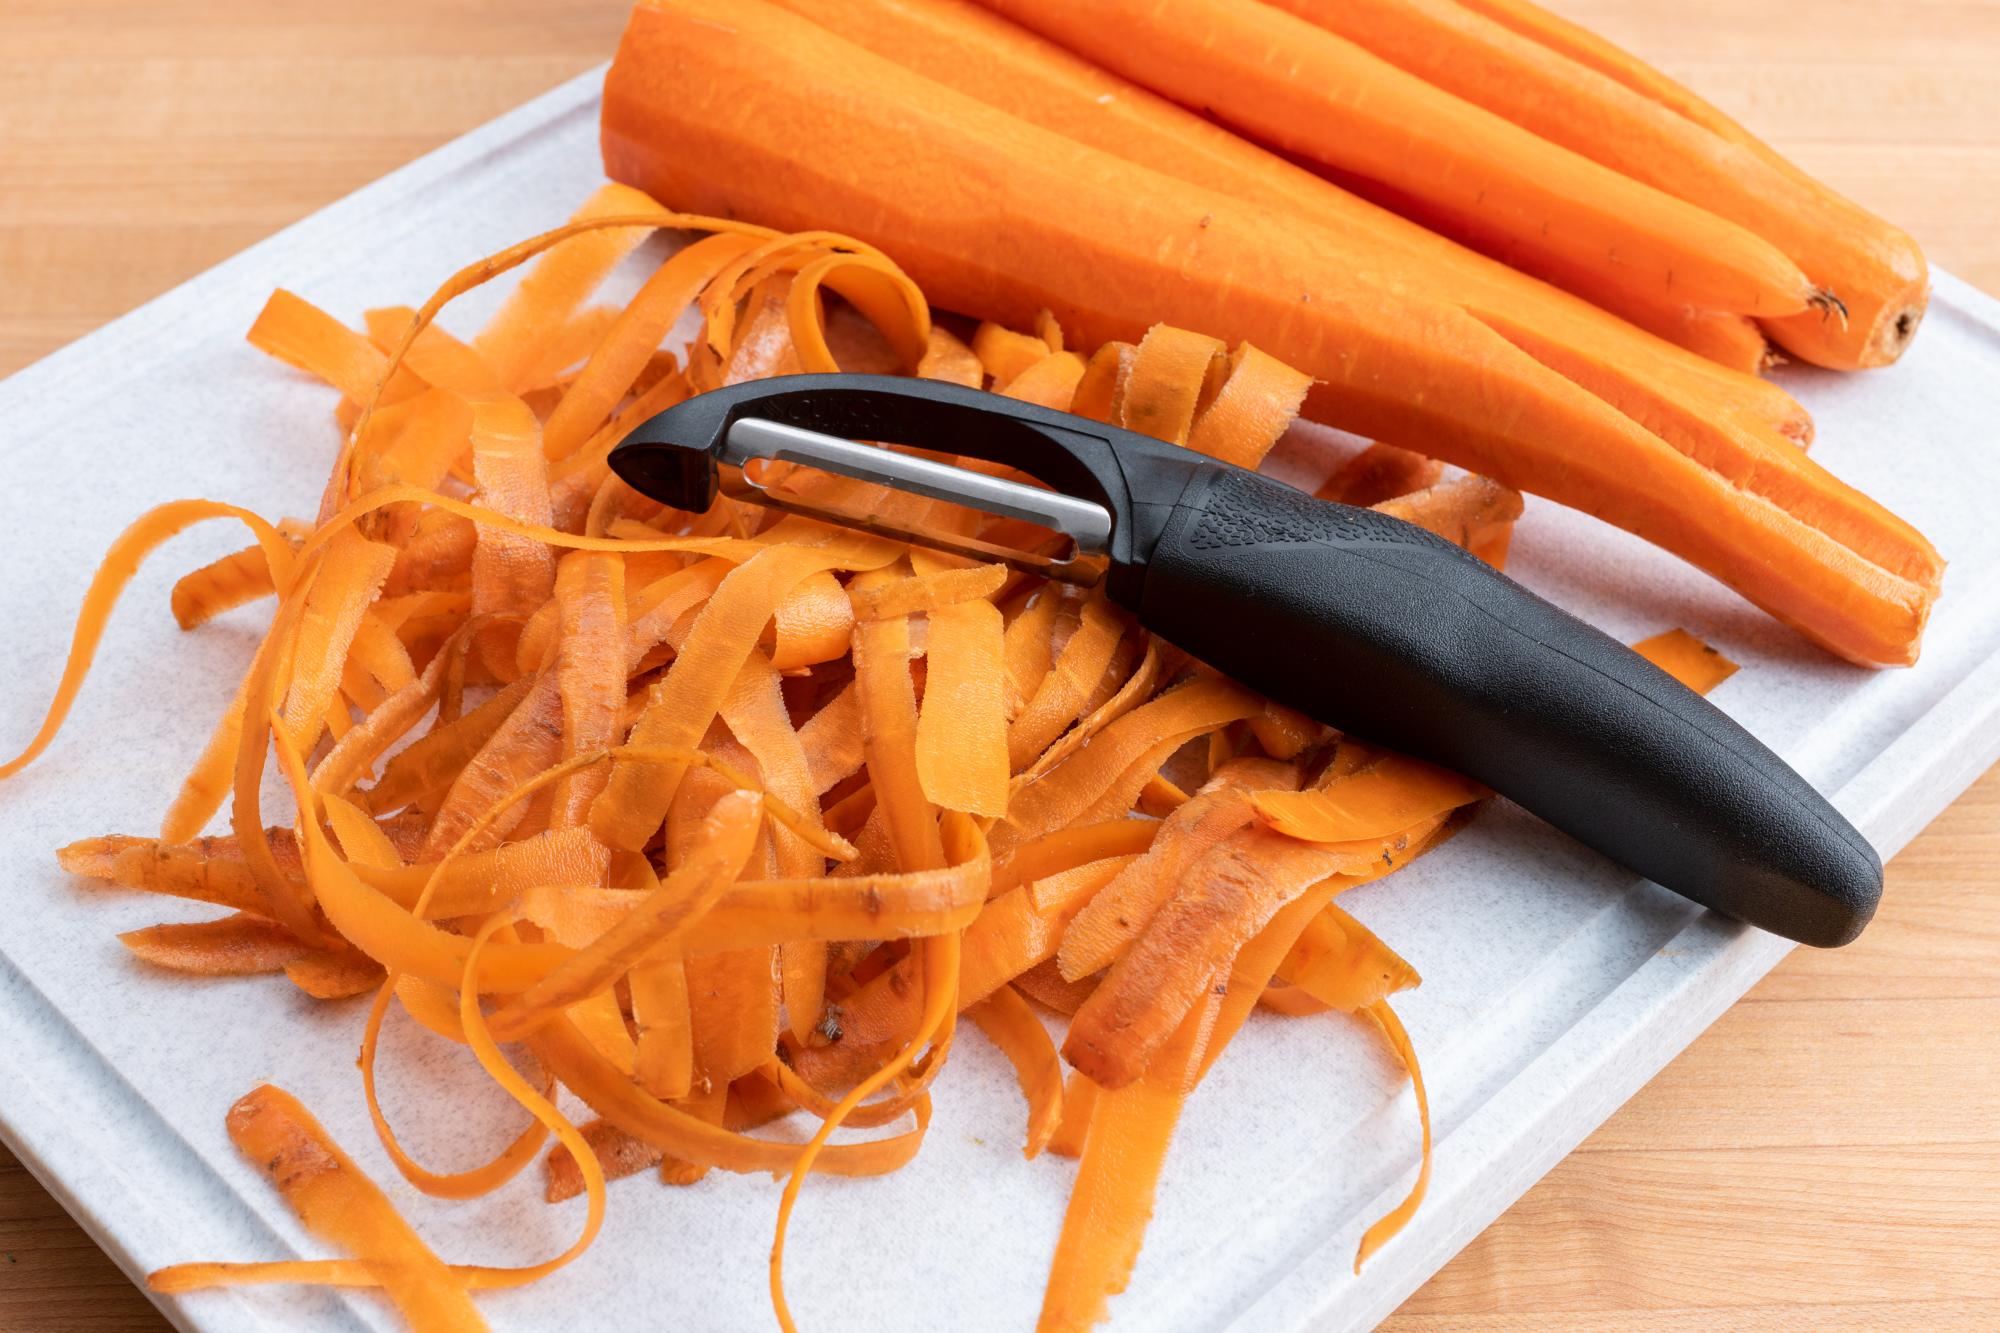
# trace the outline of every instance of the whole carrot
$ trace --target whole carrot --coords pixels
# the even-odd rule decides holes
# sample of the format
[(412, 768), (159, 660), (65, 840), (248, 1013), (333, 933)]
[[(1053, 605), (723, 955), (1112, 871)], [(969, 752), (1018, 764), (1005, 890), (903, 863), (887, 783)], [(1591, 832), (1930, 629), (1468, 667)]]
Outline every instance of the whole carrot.
[(1619, 285), (1662, 301), (1759, 316), (1795, 314), (1826, 302), (1803, 273), (1774, 246), (1740, 226), (1632, 180), (1429, 84), (1346, 40), (1259, 0), (1111, 0), (1080, 7), (1063, 0), (982, 0), (996, 10), (1176, 101), (1207, 110), (1248, 136), (1330, 168), (1417, 198), (1450, 216), (1498, 230), (1522, 249), (1594, 268)]
[(1320, 379), (1315, 395), (1322, 418), (1378, 439), (1411, 441), (1435, 455), (1616, 522), (1689, 559), (1823, 644), (1859, 662), (1911, 661), (1940, 575), (1936, 553), (1912, 530), (1790, 449), (1734, 480), (1668, 442), (1625, 411), (1612, 381), (1601, 398), (1538, 358), (1568, 360), (1531, 330), (1490, 324), (1407, 280), (1395, 258), (1366, 239), (1309, 227), (1054, 136), (846, 43), (832, 33), (758, 0), (672, 0), (638, 6), (607, 81), (602, 135), (608, 172), (678, 204), (785, 225), (835, 226), (894, 252), (937, 304), (1025, 327), (1046, 306), (1085, 344), (1136, 339), (1158, 320), (1259, 347)]

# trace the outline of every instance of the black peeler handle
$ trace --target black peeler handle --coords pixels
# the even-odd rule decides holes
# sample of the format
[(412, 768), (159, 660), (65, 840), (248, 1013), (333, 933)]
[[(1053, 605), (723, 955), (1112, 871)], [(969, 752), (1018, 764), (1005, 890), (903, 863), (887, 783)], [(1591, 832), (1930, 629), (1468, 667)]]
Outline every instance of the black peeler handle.
[(801, 375), (747, 383), (704, 393), (639, 425), (610, 456), (615, 471), (638, 490), (683, 509), (706, 510), (717, 492), (715, 455), (733, 422), (748, 416), (856, 439), (926, 447), (1011, 464), (1068, 493), (1103, 504), (1114, 520), (1105, 590), (1150, 629), (1241, 681), (1332, 726), (1468, 774), (1621, 864), (1693, 900), (1788, 938), (1828, 948), (1853, 940), (1872, 916), (1883, 888), (1881, 862), (1868, 842), (1798, 774), (1724, 713), (1628, 648), (1530, 592), (1457, 546), (1398, 518), (1318, 500), (1282, 483), (1119, 428), (955, 385), (871, 375)]
[(1217, 467), (1191, 481), (1160, 532), (1135, 610), (1150, 629), (1254, 688), (1339, 728), (1466, 773), (1638, 873), (1726, 914), (1808, 944), (1829, 947), (1852, 941), (1872, 916), (1883, 886), (1880, 860), (1865, 839), (1808, 783), (1721, 711), (1634, 652), (1428, 531), (1379, 513), (1320, 501), (1250, 472)]

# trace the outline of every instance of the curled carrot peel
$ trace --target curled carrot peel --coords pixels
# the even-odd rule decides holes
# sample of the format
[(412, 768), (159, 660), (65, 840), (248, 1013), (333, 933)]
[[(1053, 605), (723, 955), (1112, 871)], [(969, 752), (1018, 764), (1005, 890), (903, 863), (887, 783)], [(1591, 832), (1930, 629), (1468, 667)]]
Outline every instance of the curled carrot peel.
[(1412, 1042), (1402, 1024), (1386, 1000), (1380, 1000), (1364, 1011), (1381, 1031), (1411, 1079), (1421, 1127), (1420, 1166), (1417, 1178), (1408, 1194), (1394, 1209), (1367, 1229), (1358, 1245), (1354, 1265), (1357, 1274), (1368, 1258), (1405, 1226), (1422, 1202), (1430, 1181), (1432, 1164), (1432, 1129), (1428, 1097)]
[[(1088, 1323), (1130, 1272), (1185, 1099), (1256, 1008), (1370, 1011), (1416, 975), (1330, 899), (1441, 842), (1485, 792), (1460, 778), (1343, 739), (1209, 671), (1139, 629), (1099, 595), (725, 500), (703, 515), (666, 509), (623, 488), (605, 460), (625, 429), (673, 401), (750, 376), (838, 366), (921, 373), (1122, 424), (1243, 465), (1255, 465), (1297, 417), (1308, 378), (1265, 351), (1158, 324), (1135, 343), (1081, 347), (1053, 314), (960, 336), (933, 322), (920, 290), (880, 251), (825, 231), (790, 234), (660, 209), (628, 187), (607, 187), (563, 227), (462, 270), (420, 307), (373, 310), (358, 330), (283, 292), (258, 317), (252, 341), (337, 389), (340, 446), (316, 522), (278, 525), (208, 500), (162, 507), (121, 536), (90, 589), (55, 704), (10, 776), (48, 747), (81, 685), (113, 603), (143, 556), (195, 521), (235, 518), (255, 542), (181, 581), (173, 605), (187, 625), (268, 596), (271, 627), (157, 838), (87, 837), (59, 853), (64, 868), (104, 885), (215, 905), (218, 920), (144, 928), (123, 937), (136, 965), (201, 976), (277, 975), (327, 1003), (354, 996), (363, 1092), (384, 1158), (427, 1197), (479, 1198), (547, 1155), (550, 1197), (588, 1197), (577, 1238), (552, 1259), (517, 1267), (444, 1263), (346, 1183), (339, 1259), (179, 1266), (154, 1275), (162, 1291), (265, 1281), (384, 1287), (420, 1328), (474, 1326), (468, 1293), (540, 1280), (595, 1242), (611, 1180), (651, 1168), (678, 1184), (714, 1170), (785, 1175), (770, 1261), (771, 1300), (787, 1328), (783, 1251), (807, 1177), (892, 1172), (919, 1153), (962, 1012), (1006, 1053), (1028, 1102), (1025, 1154), (1083, 1157), (1048, 1289), (1051, 1327)], [(470, 1052), (524, 1118), (469, 1169), (437, 1172), (406, 1152), (382, 1107), (380, 1034), (403, 1017)], [(1339, 484), (1496, 559), (1520, 509), (1512, 490), (1381, 450)], [(485, 333), (461, 339), (437, 322), (452, 297), (523, 266), (527, 274)], [(707, 233), (653, 268), (623, 305), (597, 304), (597, 282), (667, 227)], [(925, 518), (932, 501), (795, 474), (772, 482)], [(297, 814), (290, 827), (268, 827), (261, 790), (272, 756)], [(1650, 650), (1684, 678), (1715, 656), (1665, 638)], [(992, 544), (1021, 540), (1020, 524), (968, 515), (951, 520)], [(805, 1145), (759, 1128), (793, 1113), (819, 1122)], [(599, 1118), (581, 1127), (558, 1109), (560, 1089)], [(231, 830), (203, 836), (227, 796)], [(659, 345), (690, 314), (691, 342)]]

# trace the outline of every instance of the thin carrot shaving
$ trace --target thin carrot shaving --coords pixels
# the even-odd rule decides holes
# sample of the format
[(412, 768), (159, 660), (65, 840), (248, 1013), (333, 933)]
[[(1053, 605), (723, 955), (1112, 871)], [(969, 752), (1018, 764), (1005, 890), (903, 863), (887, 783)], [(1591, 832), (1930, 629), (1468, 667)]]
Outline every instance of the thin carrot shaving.
[(1388, 837), (1423, 820), (1482, 799), (1490, 794), (1483, 786), (1448, 771), (1402, 755), (1387, 754), (1369, 767), (1304, 792), (1261, 791), (1250, 798), (1257, 814), (1270, 828), (1295, 838), (1322, 843), (1346, 843), (1361, 839)]
[(1420, 984), (1416, 970), (1359, 921), (1330, 902), (1301, 931), (1276, 969), (1276, 975), (1326, 1006), (1358, 1013), (1398, 992)]
[(119, 939), (137, 958), (156, 966), (206, 976), (246, 975), (281, 971), (313, 952), (277, 923), (244, 912), (221, 920), (175, 925), (159, 925), (120, 934)]
[(1066, 1079), (1059, 1125), (1045, 1146), (1052, 1155), (1073, 1159), (1079, 1158), (1083, 1153), (1090, 1121), (1099, 1097), (1099, 1088), (1085, 1075), (1072, 1068)]
[[(923, 788), (915, 750), (919, 723), (918, 707), (910, 677), (911, 638), (907, 616), (859, 621), (854, 631), (855, 678), (861, 710), (864, 759), (898, 863), (914, 869), (931, 869), (943, 863), (936, 813)], [(881, 586), (894, 575), (875, 569), (855, 580), (862, 592)]]
[(928, 614), (927, 681), (914, 738), (917, 773), (926, 798), (942, 808), (995, 817), (1006, 814), (1009, 804), (1009, 770), (1006, 754), (1008, 729), (1002, 708), (1003, 668), (1003, 626), (1000, 611), (982, 599), (935, 608)]
[(1083, 1330), (1104, 1318), (1109, 1297), (1124, 1290), (1136, 1261), (1174, 1129), (1199, 1077), (1199, 1067), (1221, 999), (1211, 991), (1208, 1000), (1188, 1012), (1144, 1079), (1119, 1090), (1099, 1090), (1083, 1140), (1080, 1165), (1049, 1274), (1038, 1328), (1042, 1330)]
[[(404, 1222), (390, 1202), (294, 1097), (268, 1083), (252, 1091), (232, 1107), (226, 1120), (231, 1138), (243, 1155), (265, 1174), (292, 1206), (308, 1230), (354, 1255), (369, 1281), (378, 1283), (416, 1331), (486, 1329), (463, 1284)], [(198, 1274), (168, 1267), (150, 1276), (148, 1284), (161, 1291), (185, 1291), (195, 1285)]]
[(1024, 997), (1055, 1013), (1071, 1017), (1081, 1008), (1097, 985), (1097, 977), (1088, 977), (1069, 982), (1062, 978), (1052, 959), (1048, 959), (1020, 974), (1013, 984)]
[(1061, 1061), (1045, 1027), (1025, 1000), (1011, 986), (1003, 986), (965, 1012), (967, 1016), (999, 1047), (1013, 1065), (1029, 1106), (1027, 1135), (1023, 1153), (1031, 1161), (1046, 1148), (1063, 1118), (1063, 1075)]
[(1117, 393), (1116, 406), (1122, 426), (1177, 444), (1188, 444), (1198, 410), (1205, 405), (1212, 366), (1225, 355), (1225, 346), (1216, 339), (1167, 325), (1155, 325), (1139, 344), (1136, 355)]
[(978, 327), (971, 342), (971, 350), (992, 382), (992, 387), (1003, 392), (1012, 381), (1052, 354), (1046, 341), (1032, 334), (1021, 333), (987, 321)]
[(1246, 468), (1255, 468), (1290, 426), (1303, 404), (1312, 379), (1245, 342), (1229, 354), (1227, 377), (1201, 416), (1193, 424), (1186, 442), (1191, 449)]
[(1380, 1000), (1364, 1011), (1383, 1033), (1392, 1050), (1411, 1079), (1421, 1127), (1420, 1165), (1417, 1178), (1408, 1194), (1397, 1206), (1367, 1229), (1357, 1247), (1354, 1267), (1356, 1274), (1367, 1260), (1407, 1225), (1421, 1203), (1428, 1188), (1432, 1166), (1432, 1126), (1428, 1099), (1419, 1063), (1407, 1031), (1386, 1000)]
[(804, 577), (777, 606), (772, 617), (772, 664), (777, 670), (789, 672), (842, 658), (847, 653), (855, 614), (846, 590), (828, 569)]
[[(263, 546), (254, 544), (222, 557), (183, 576), (173, 587), (171, 610), (182, 629), (194, 629), (226, 611), (275, 594), (272, 566)], [(289, 520), (280, 523), (277, 528), (290, 539), (295, 531)]]
[(1093, 597), (1083, 602), (1080, 621), (1046, 675), (1011, 723), (1007, 737), (1009, 761), (1015, 771), (1023, 769), (1053, 743), (1061, 733), (1084, 711), (1090, 694), (1102, 678), (1125, 631), (1125, 621), (1102, 598)]
[[(537, 1281), (580, 1255), (600, 1232), (610, 1179), (644, 1172), (688, 1184), (710, 1169), (783, 1174), (769, 1280), (782, 1327), (785, 1238), (808, 1174), (881, 1175), (915, 1158), (962, 1010), (1009, 1056), (1029, 1107), (1024, 1151), (1083, 1157), (1048, 1286), (1045, 1327), (1087, 1325), (1129, 1275), (1184, 1099), (1256, 1007), (1372, 1013), (1415, 1076), (1407, 1041), (1383, 1000), (1416, 974), (1329, 900), (1437, 845), (1486, 793), (1464, 779), (1335, 737), (1140, 632), (1101, 595), (724, 499), (703, 515), (671, 510), (624, 487), (606, 460), (631, 427), (688, 396), (756, 376), (818, 370), (915, 373), (1117, 423), (1254, 467), (1295, 419), (1308, 379), (1258, 350), (1160, 324), (1139, 343), (1075, 348), (1053, 315), (957, 337), (889, 258), (857, 240), (669, 212), (626, 186), (606, 186), (568, 224), (465, 267), (420, 305), (371, 309), (356, 326), (281, 290), (255, 319), (251, 342), (333, 387), (338, 445), (314, 523), (278, 523), (205, 499), (160, 506), (119, 536), (91, 583), (48, 715), (3, 779), (51, 745), (82, 686), (116, 600), (146, 556), (192, 524), (223, 517), (248, 526), (253, 543), (182, 578), (172, 608), (184, 627), (272, 597), (271, 625), (166, 816), (160, 838), (86, 837), (58, 854), (66, 870), (100, 884), (214, 905), (218, 919), (147, 927), (120, 937), (146, 967), (211, 977), (271, 974), (355, 1020), (363, 1091), (384, 1157), (425, 1195), (483, 1197), (547, 1154), (549, 1197), (587, 1196), (580, 1234), (555, 1258), (516, 1268), (442, 1263), (296, 1104), (265, 1088), (230, 1120), (313, 1230), (348, 1257), (162, 1269), (161, 1291), (268, 1281), (383, 1288), (419, 1328), (478, 1327), (467, 1293)], [(382, 1035), (403, 1018), (471, 1054), (524, 1115), (480, 1163), (445, 1173), (414, 1160), (382, 1109)], [(1402, 514), (1498, 559), (1520, 498), (1480, 477), (1439, 482), (1422, 460), (1377, 449), (1335, 475), (1341, 496)], [(1035, 539), (1025, 526), (845, 478), (793, 473), (770, 484), (1000, 545)], [(438, 322), (453, 299), (520, 269), (488, 326), (462, 335)], [(1727, 666), (1681, 635), (1645, 649), (1701, 689)], [(263, 791), (273, 758), (297, 814), (290, 828), (266, 826)], [(797, 1112), (818, 1120), (809, 1143), (752, 1132)], [(638, 247), (662, 230), (699, 233), (662, 262)], [(620, 265), (640, 269), (623, 302), (599, 294)], [(1043, 1012), (1067, 1019), (1068, 1080)], [(560, 1090), (599, 1117), (580, 1128), (557, 1108)], [(1416, 1194), (1365, 1243), (1378, 1246), (1415, 1207)]]
[(1738, 665), (1682, 628), (1674, 629), (1633, 644), (1634, 650), (1696, 692), (1705, 695), (1736, 673)]
[(1373, 506), (1434, 486), (1442, 479), (1443, 465), (1420, 454), (1394, 446), (1377, 442), (1370, 445), (1338, 467), (1315, 492), (1319, 497), (1350, 505)]
[(983, 386), (985, 373), (981, 360), (967, 344), (943, 327), (935, 325), (930, 329), (926, 349), (914, 373), (919, 377), (960, 384), (965, 387), (978, 388)]
[(1163, 818), (1145, 853), (1082, 910), (1066, 932), (1057, 959), (1063, 978), (1073, 981), (1110, 965), (1130, 942), (1142, 934), (1158, 909), (1174, 893), (1185, 870), (1214, 846), (1252, 821), (1253, 811), (1248, 792), (1261, 789), (1282, 790), (1297, 786), (1298, 772), (1293, 766), (1269, 760), (1243, 759), (1221, 766), (1196, 795)]
[(878, 619), (929, 612), (991, 598), (1007, 580), (1008, 571), (1001, 565), (976, 565), (962, 568), (947, 567), (892, 582), (854, 591), (850, 596), (854, 616), (863, 619)]

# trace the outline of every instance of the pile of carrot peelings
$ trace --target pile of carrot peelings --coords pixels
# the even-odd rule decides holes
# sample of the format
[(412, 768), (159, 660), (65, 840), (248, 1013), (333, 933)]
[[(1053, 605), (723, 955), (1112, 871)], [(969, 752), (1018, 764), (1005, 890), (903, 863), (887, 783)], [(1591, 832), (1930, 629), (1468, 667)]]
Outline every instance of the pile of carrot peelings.
[[(148, 552), (197, 521), (235, 519), (253, 543), (180, 579), (171, 609), (186, 629), (253, 601), (276, 601), (269, 630), (155, 837), (93, 837), (62, 850), (62, 865), (89, 880), (213, 904), (221, 914), (123, 937), (145, 963), (203, 977), (277, 972), (318, 1001), (356, 1000), (362, 1086), (384, 1151), (412, 1187), (445, 1200), (488, 1194), (540, 1159), (550, 1200), (587, 1195), (582, 1231), (561, 1255), (521, 1268), (451, 1265), (436, 1257), (301, 1105), (273, 1087), (254, 1090), (229, 1113), (230, 1135), (340, 1259), (180, 1265), (152, 1276), (162, 1291), (266, 1281), (378, 1287), (421, 1330), (481, 1326), (468, 1292), (545, 1278), (591, 1244), (604, 1217), (606, 1180), (650, 1170), (675, 1185), (714, 1169), (786, 1175), (770, 1263), (771, 1298), (785, 1328), (784, 1234), (808, 1173), (884, 1174), (916, 1156), (961, 1015), (1010, 1058), (1028, 1103), (1026, 1148), (1081, 1158), (1045, 1296), (1044, 1328), (1087, 1327), (1128, 1280), (1182, 1105), (1251, 1013), (1364, 1016), (1415, 1081), (1425, 1162), (1408, 1199), (1361, 1239), (1363, 1258), (1409, 1218), (1428, 1179), (1429, 1129), (1414, 1053), (1388, 1000), (1417, 974), (1336, 901), (1345, 889), (1390, 874), (1450, 835), (1486, 793), (1461, 778), (1339, 736), (1240, 687), (1143, 632), (1098, 593), (726, 500), (702, 515), (662, 509), (611, 476), (605, 458), (629, 426), (697, 392), (764, 375), (844, 369), (925, 375), (1094, 416), (1254, 468), (1289, 427), (1309, 382), (1263, 353), (1170, 327), (1081, 354), (1055, 324), (950, 332), (893, 262), (859, 242), (670, 213), (634, 190), (607, 186), (566, 226), (465, 268), (420, 308), (369, 310), (357, 329), (280, 290), (249, 332), (254, 345), (337, 388), (342, 442), (315, 518), (275, 523), (216, 501), (164, 504), (121, 536), (89, 591), (56, 702), (9, 777), (48, 746), (77, 692), (118, 594)], [(481, 1167), (441, 1174), (405, 1151), (377, 1096), (377, 1041), (397, 1011), (469, 1052), (532, 1119)], [(1329, 469), (1322, 495), (1386, 509), (1502, 560), (1520, 497), (1379, 444)], [(991, 542), (1026, 541), (1018, 523), (798, 471), (768, 483)], [(446, 302), (513, 269), (525, 270), (490, 324), (467, 342), (435, 322)], [(1711, 684), (1727, 663), (1672, 638), (1655, 655)], [(819, 1125), (805, 1145), (752, 1131), (801, 1112)], [(265, 811), (259, 787), (274, 763), (296, 811)], [(633, 296), (604, 304), (606, 278), (650, 265)], [(647, 239), (663, 231), (696, 236), (660, 260)], [(557, 1106), (561, 1088), (598, 1117), (578, 1125)], [(229, 833), (201, 836), (226, 806)]]

